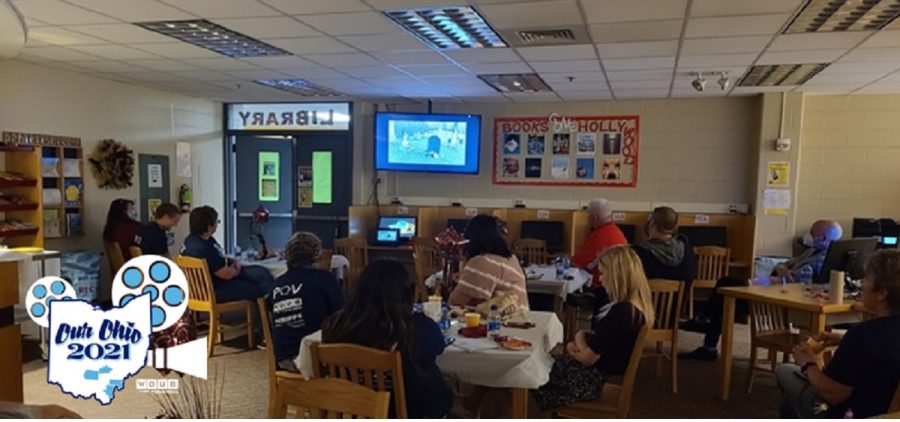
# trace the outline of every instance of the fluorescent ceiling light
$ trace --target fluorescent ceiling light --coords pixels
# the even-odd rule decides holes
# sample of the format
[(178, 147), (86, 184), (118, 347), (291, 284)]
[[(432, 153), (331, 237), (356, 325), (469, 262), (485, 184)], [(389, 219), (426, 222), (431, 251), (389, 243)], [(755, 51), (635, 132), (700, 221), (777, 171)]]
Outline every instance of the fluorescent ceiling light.
[(827, 67), (829, 63), (814, 63), (810, 64), (792, 64), (770, 65), (761, 65), (753, 66), (741, 79), (737, 86), (749, 87), (764, 86), (792, 86), (801, 85), (813, 77)]
[(256, 83), (278, 89), (290, 92), (304, 96), (324, 97), (343, 96), (339, 92), (317, 85), (302, 79), (282, 79), (278, 80), (272, 79), (265, 79), (261, 80), (255, 80)]
[(486, 74), (477, 76), (500, 93), (527, 92), (550, 92), (553, 90), (536, 74)]
[(384, 14), (406, 30), (428, 44), (439, 49), (490, 48), (508, 47), (504, 41), (474, 8), (467, 6), (454, 7), (425, 8), (385, 11)]
[(134, 23), (146, 29), (231, 57), (252, 57), (281, 56), (292, 55), (289, 52), (256, 39), (233, 31), (206, 20), (184, 20), (180, 21), (159, 21)]
[(900, 0), (807, 0), (801, 11), (784, 31), (785, 34), (811, 32), (855, 31), (868, 30), (879, 30), (891, 23), (900, 13)]

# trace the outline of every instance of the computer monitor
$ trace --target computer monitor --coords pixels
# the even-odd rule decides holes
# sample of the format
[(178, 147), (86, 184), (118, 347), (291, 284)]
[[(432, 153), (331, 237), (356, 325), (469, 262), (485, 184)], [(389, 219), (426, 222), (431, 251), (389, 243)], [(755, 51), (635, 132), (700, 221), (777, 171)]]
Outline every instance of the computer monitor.
[(413, 216), (395, 216), (387, 217), (383, 216), (379, 218), (378, 225), (378, 229), (397, 229), (399, 232), (399, 238), (403, 241), (408, 241), (416, 236), (417, 217)]
[(878, 219), (866, 218), (853, 218), (852, 235), (853, 238), (866, 238), (880, 236), (881, 234), (881, 226)]
[(399, 230), (395, 229), (386, 229), (380, 228), (376, 230), (375, 244), (381, 246), (395, 246), (400, 243)]
[(560, 221), (523, 221), (521, 224), (521, 238), (531, 238), (543, 240), (546, 242), (548, 253), (557, 253), (563, 251), (564, 235), (564, 224)]
[(817, 280), (819, 283), (824, 284), (828, 283), (830, 279), (830, 273), (832, 270), (843, 271), (851, 276), (851, 278), (858, 279), (864, 277), (864, 266), (866, 261), (876, 250), (878, 239), (874, 237), (869, 238), (860, 238), (834, 241), (830, 245)]
[(617, 224), (618, 227), (622, 232), (626, 238), (629, 244), (634, 244), (635, 242), (636, 230), (636, 226), (633, 224)]
[(727, 238), (727, 232), (726, 227), (720, 226), (688, 226), (684, 227), (679, 227), (678, 232), (686, 236), (692, 246), (716, 246), (726, 248), (728, 247)]
[(458, 234), (463, 234), (467, 225), (468, 225), (469, 219), (462, 219), (452, 218), (447, 220), (447, 227), (452, 227)]

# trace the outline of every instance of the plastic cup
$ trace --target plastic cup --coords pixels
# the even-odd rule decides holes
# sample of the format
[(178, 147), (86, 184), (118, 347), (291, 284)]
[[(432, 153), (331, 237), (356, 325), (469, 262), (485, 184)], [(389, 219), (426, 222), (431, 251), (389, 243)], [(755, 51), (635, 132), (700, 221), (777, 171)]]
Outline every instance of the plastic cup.
[(467, 327), (478, 327), (481, 322), (481, 313), (465, 313), (465, 322)]

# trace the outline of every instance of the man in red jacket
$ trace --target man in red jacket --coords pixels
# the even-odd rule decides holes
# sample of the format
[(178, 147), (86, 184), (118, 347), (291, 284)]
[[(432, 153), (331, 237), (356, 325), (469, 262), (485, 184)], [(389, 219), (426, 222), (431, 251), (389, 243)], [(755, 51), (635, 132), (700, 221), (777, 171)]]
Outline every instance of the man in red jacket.
[(600, 287), (599, 278), (595, 262), (598, 256), (612, 247), (629, 244), (624, 234), (612, 220), (612, 208), (610, 202), (601, 198), (590, 201), (587, 207), (588, 224), (591, 231), (585, 242), (571, 259), (572, 265), (584, 269), (593, 275), (593, 287)]

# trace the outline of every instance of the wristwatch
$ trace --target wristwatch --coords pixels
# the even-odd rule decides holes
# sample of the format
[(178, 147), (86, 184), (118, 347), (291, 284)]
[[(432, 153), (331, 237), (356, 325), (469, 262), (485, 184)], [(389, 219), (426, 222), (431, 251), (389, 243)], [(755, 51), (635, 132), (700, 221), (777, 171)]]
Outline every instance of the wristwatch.
[(801, 366), (801, 373), (805, 375), (807, 375), (808, 368), (813, 367), (818, 367), (816, 363), (812, 362), (807, 362), (807, 363)]

